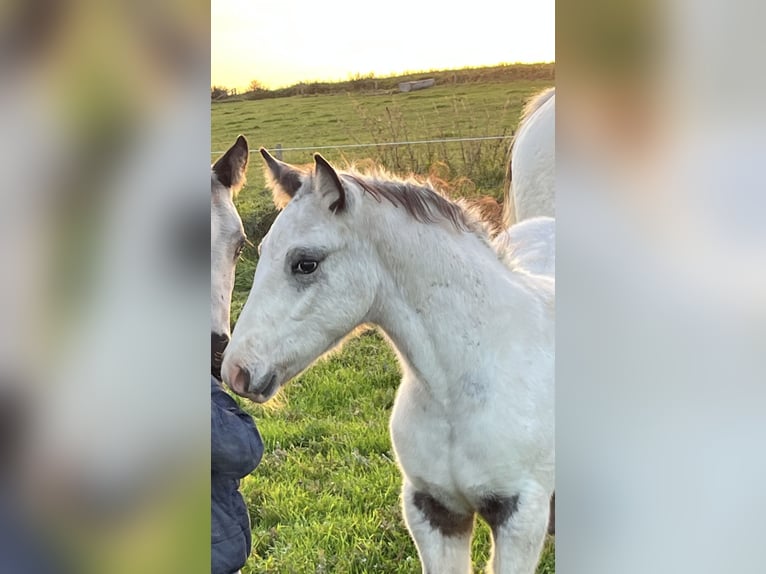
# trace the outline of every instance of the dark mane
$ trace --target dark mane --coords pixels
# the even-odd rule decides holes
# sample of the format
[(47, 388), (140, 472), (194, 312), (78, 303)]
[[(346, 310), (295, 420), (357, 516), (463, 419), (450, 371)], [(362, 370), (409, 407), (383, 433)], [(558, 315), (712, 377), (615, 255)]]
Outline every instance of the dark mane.
[(377, 172), (373, 176), (346, 172), (342, 175), (350, 179), (379, 203), (384, 199), (396, 207), (402, 206), (415, 220), (426, 223), (434, 223), (442, 220), (448, 222), (459, 231), (477, 232), (477, 224), (462, 207), (446, 198), (433, 188), (429, 182), (419, 182), (412, 180), (382, 179)]

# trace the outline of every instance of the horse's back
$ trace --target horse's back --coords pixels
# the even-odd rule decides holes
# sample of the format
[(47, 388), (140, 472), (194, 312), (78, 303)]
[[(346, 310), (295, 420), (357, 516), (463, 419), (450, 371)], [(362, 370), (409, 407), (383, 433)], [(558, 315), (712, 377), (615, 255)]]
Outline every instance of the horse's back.
[(507, 213), (506, 226), (532, 217), (541, 216), (555, 217), (555, 94), (551, 94), (530, 116), (523, 121), (513, 145), (510, 162), (511, 183), (508, 192), (511, 197), (505, 199), (513, 204), (512, 213)]
[(500, 252), (504, 253), (503, 259), (506, 264), (514, 268), (519, 268), (531, 273), (552, 278), (555, 276), (555, 220), (551, 217), (532, 217), (512, 226), (500, 234), (495, 241), (499, 243)]

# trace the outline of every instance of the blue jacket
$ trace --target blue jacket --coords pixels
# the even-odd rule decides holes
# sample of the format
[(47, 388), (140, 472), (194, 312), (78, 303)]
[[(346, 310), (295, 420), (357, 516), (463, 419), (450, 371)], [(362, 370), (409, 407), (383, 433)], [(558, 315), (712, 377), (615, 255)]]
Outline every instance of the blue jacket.
[(263, 443), (252, 417), (240, 409), (234, 399), (223, 390), (220, 382), (211, 376), (211, 536), (212, 540), (211, 559), (211, 574), (230, 574), (240, 569), (245, 563), (251, 549), (251, 533), (248, 511), (242, 496), (238, 490), (240, 479), (251, 473), (260, 462), (263, 452)]

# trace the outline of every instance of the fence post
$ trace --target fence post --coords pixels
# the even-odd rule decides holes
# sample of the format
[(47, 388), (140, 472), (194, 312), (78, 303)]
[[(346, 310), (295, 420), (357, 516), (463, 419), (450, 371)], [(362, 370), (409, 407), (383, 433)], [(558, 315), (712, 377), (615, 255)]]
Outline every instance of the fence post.
[(277, 143), (275, 147), (275, 154), (277, 159), (281, 161), (283, 158), (282, 148), (282, 144), (281, 143)]

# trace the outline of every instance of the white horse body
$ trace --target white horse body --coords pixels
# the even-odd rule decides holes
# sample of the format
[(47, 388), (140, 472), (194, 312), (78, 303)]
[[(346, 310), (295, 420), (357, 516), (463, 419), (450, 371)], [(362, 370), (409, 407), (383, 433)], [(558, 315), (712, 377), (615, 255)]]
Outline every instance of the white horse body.
[(529, 218), (540, 216), (555, 217), (555, 92), (553, 88), (537, 94), (525, 107), (512, 147), (509, 173), (510, 187), (506, 189), (505, 208), (505, 221), (506, 227)]
[(553, 279), (555, 275), (555, 219), (548, 217), (534, 217), (517, 223), (499, 234), (494, 240), (496, 250), (504, 254), (503, 259), (509, 266), (526, 270), (531, 273), (543, 275)]
[[(507, 266), (474, 221), (460, 225), (450, 221), (450, 209), (433, 191), (409, 190), (400, 181), (395, 193), (355, 174), (337, 174), (319, 155), (314, 173), (298, 170), (265, 154), (280, 201), (290, 200), (266, 236), (250, 294), (225, 355), (222, 372), (224, 379), (237, 393), (262, 403), (360, 324), (371, 323), (379, 327), (396, 350), (403, 373), (391, 420), (391, 437), (404, 478), (403, 503), (407, 525), (414, 538), (426, 572), (466, 574), (470, 569), (470, 542), (474, 513), (480, 513), (493, 528), (493, 568), (496, 573), (533, 574), (548, 523), (549, 500), (554, 485), (554, 286), (551, 278)], [(418, 207), (407, 207), (406, 193), (422, 195), (428, 215), (418, 218)], [(400, 208), (382, 204), (377, 192)]]

